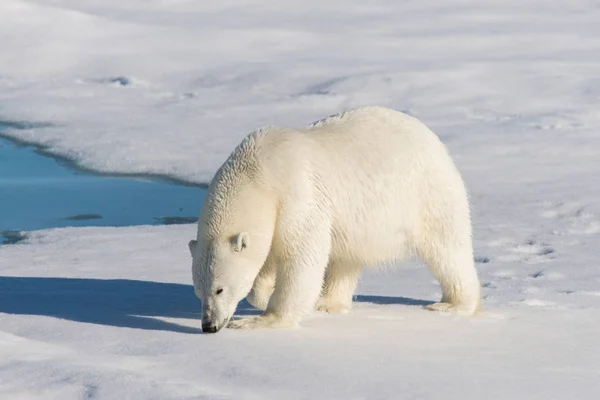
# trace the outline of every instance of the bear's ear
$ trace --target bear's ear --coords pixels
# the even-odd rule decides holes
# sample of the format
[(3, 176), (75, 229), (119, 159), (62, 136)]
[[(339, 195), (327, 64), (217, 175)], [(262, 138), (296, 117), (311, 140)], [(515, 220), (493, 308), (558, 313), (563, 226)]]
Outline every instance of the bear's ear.
[(236, 252), (240, 252), (247, 248), (249, 245), (249, 234), (246, 232), (240, 232), (242, 233), (238, 234), (236, 238), (235, 237), (234, 249)]
[(195, 250), (197, 242), (196, 240), (190, 240), (190, 242), (188, 244), (189, 249), (192, 256), (193, 257)]

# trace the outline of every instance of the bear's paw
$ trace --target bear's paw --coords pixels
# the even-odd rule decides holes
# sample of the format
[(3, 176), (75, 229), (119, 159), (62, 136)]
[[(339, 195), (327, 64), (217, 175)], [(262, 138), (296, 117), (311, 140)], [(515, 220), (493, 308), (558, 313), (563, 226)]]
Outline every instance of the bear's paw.
[(445, 302), (438, 302), (425, 307), (429, 310), (443, 313), (448, 314), (464, 316), (470, 316), (474, 314), (477, 308), (478, 307), (460, 303), (458, 304), (453, 304)]
[(235, 329), (263, 329), (267, 328), (278, 329), (285, 329), (294, 328), (298, 326), (297, 322), (286, 320), (274, 315), (263, 315), (259, 316), (239, 319), (230, 321), (226, 328)]
[(315, 309), (319, 311), (325, 312), (331, 314), (348, 314), (350, 311), (350, 306), (342, 302), (337, 301), (333, 301), (329, 299), (325, 298), (320, 298), (315, 305)]

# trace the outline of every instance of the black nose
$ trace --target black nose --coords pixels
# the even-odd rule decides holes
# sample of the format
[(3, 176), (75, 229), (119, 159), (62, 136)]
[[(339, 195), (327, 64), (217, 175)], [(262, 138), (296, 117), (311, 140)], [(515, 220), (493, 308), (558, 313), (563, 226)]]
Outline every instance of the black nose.
[(205, 333), (215, 333), (217, 332), (217, 328), (216, 326), (209, 323), (205, 324), (202, 324), (202, 331)]

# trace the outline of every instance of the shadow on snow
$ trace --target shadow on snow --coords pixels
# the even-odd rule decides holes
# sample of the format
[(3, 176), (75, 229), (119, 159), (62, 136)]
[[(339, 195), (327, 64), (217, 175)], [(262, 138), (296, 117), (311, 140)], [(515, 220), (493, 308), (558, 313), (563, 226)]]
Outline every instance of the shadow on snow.
[(148, 330), (162, 330), (183, 333), (201, 333), (201, 329), (165, 321), (152, 317), (185, 318), (197, 320), (200, 327), (201, 303), (195, 296), (191, 285), (132, 280), (116, 280), (28, 277), (0, 277), (0, 312), (15, 314), (48, 316), (80, 322)]
[[(196, 298), (192, 285), (133, 280), (126, 280), (32, 277), (0, 277), (0, 312), (12, 314), (48, 316), (74, 321), (111, 326), (150, 330), (158, 330), (182, 333), (201, 333), (201, 302)], [(422, 306), (434, 303), (429, 301), (400, 297), (357, 295), (353, 301), (378, 304), (392, 304), (414, 306)], [(236, 316), (256, 315), (261, 313), (244, 299), (238, 306)], [(160, 317), (173, 318), (184, 318), (197, 321), (198, 328), (178, 324), (159, 319)]]
[(387, 296), (365, 295), (356, 295), (352, 298), (354, 302), (369, 303), (385, 305), (395, 305), (418, 306), (426, 306), (436, 303), (433, 301), (424, 300), (395, 296)]

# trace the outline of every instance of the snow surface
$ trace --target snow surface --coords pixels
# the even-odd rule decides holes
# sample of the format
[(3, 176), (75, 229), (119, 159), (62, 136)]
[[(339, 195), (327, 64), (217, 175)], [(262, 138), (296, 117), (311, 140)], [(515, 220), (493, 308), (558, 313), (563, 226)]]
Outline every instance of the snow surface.
[[(490, 399), (596, 399), (600, 393), (600, 352), (598, 348), (600, 292), (596, 261), (574, 256), (572, 244), (564, 243), (551, 254), (542, 244), (513, 244), (479, 240), (479, 247), (490, 261), (480, 265), (486, 298), (486, 312), (476, 318), (452, 317), (427, 311), (421, 306), (439, 298), (438, 285), (422, 265), (366, 276), (359, 287), (354, 312), (346, 317), (315, 313), (297, 330), (222, 331), (214, 335), (200, 335), (200, 302), (194, 296), (189, 275), (190, 257), (185, 243), (196, 231), (192, 225), (170, 227), (68, 228), (36, 232), (27, 244), (1, 247), (0, 308), (0, 398), (89, 399), (427, 399), (439, 398)], [(559, 235), (549, 243), (571, 242), (584, 238), (598, 246), (597, 236)], [(240, 316), (255, 312), (244, 303), (238, 310)]]
[[(0, 121), (25, 123), (26, 129), (7, 133), (73, 159), (83, 166), (105, 172), (160, 174), (204, 184), (243, 136), (261, 126), (279, 124), (299, 126), (350, 107), (373, 104), (404, 110), (427, 123), (447, 144), (467, 182), (472, 197), (475, 250), (485, 296), (485, 312), (477, 318), (450, 317), (426, 311), (421, 306), (440, 297), (438, 285), (423, 265), (409, 261), (396, 270), (366, 273), (358, 289), (355, 312), (345, 316), (313, 315), (296, 331), (223, 331), (216, 335), (199, 335), (199, 301), (193, 297), (187, 241), (194, 236), (195, 226), (108, 228), (70, 228), (33, 232), (27, 243), (0, 247), (0, 398), (271, 399), (480, 399), (596, 399), (600, 397), (600, 29), (600, 5), (596, 0), (550, 1), (311, 1), (226, 0), (217, 2), (116, 0), (0, 1)], [(242, 303), (240, 314), (255, 312)]]

